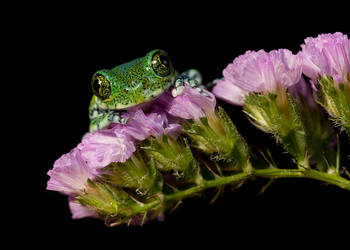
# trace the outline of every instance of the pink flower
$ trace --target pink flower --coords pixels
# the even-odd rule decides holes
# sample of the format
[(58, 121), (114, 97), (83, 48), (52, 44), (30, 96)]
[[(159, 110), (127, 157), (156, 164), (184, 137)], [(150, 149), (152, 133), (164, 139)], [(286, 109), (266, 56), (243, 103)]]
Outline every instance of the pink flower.
[(301, 53), (303, 60), (303, 73), (314, 81), (321, 75), (321, 76), (325, 75), (332, 76), (336, 84), (340, 82), (345, 82), (350, 79), (348, 79), (350, 71), (350, 41), (347, 36), (339, 32), (332, 34), (321, 34), (314, 38), (310, 37), (305, 39), (305, 44), (301, 45), (302, 49)]
[(278, 51), (274, 50), (268, 53), (263, 50), (257, 52), (253, 51), (248, 51), (234, 60), (233, 63), (229, 64), (223, 72), (224, 78), (243, 90), (251, 92), (264, 92), (262, 91), (274, 92), (277, 88), (279, 84), (285, 87), (289, 87), (297, 83), (301, 76), (302, 71), (301, 62), (301, 58), (292, 54), (288, 49), (280, 49)]
[(115, 133), (109, 129), (105, 129), (91, 133), (87, 133), (80, 144), (77, 147), (81, 152), (82, 157), (87, 163), (90, 168), (96, 171), (106, 166), (112, 162), (125, 162), (132, 154), (136, 149), (132, 140), (126, 135), (122, 133)]
[(205, 116), (206, 114), (215, 110), (216, 100), (214, 95), (207, 91), (203, 89), (205, 95), (201, 94), (196, 90), (186, 85), (184, 91), (179, 95), (175, 98), (170, 101), (168, 108), (168, 113), (176, 117), (184, 119), (192, 119), (197, 120), (201, 117)]
[(113, 124), (110, 128), (91, 133), (87, 133), (78, 147), (84, 160), (85, 160), (90, 168), (94, 170), (96, 175), (98, 175), (98, 170), (106, 166), (112, 162), (124, 162), (136, 151), (135, 142), (144, 140), (152, 136), (157, 138), (163, 134), (167, 134), (175, 138), (183, 131), (181, 125), (174, 123), (169, 125), (167, 116), (165, 112), (161, 110), (146, 114), (140, 109), (135, 109), (129, 113), (129, 122), (126, 124)]
[(113, 125), (112, 131), (116, 134), (124, 134), (128, 136), (133, 140), (142, 141), (151, 136), (156, 137), (160, 137), (163, 133), (169, 135), (175, 138), (182, 132), (182, 128), (180, 124), (174, 123), (169, 123), (167, 115), (164, 111), (159, 109), (155, 110), (148, 114), (145, 114), (143, 110), (139, 109), (130, 112), (130, 121), (125, 125), (119, 124)]
[(158, 109), (146, 115), (140, 108), (130, 113), (130, 120), (126, 125), (116, 124), (110, 128), (86, 134), (79, 145), (69, 153), (62, 156), (54, 163), (54, 168), (47, 173), (51, 177), (48, 182), (47, 189), (52, 190), (59, 191), (67, 195), (78, 194), (85, 189), (85, 185), (88, 178), (93, 179), (99, 175), (99, 170), (105, 167), (112, 162), (124, 162), (136, 151), (135, 143), (146, 139), (151, 136), (158, 137), (163, 134), (167, 134), (175, 138), (182, 132), (182, 126), (176, 123), (169, 123), (167, 115), (164, 110)]
[(255, 51), (247, 51), (245, 54), (238, 57), (223, 70), (224, 80), (219, 80), (213, 90), (213, 93), (220, 98), (229, 101), (230, 103), (242, 105), (243, 103), (244, 95), (250, 92), (275, 92), (281, 86), (288, 88), (299, 82), (302, 71), (302, 60), (300, 55), (293, 55), (292, 52), (286, 49), (281, 49), (277, 50), (274, 50), (268, 53), (263, 50)]
[(89, 167), (83, 158), (82, 159), (81, 152), (76, 148), (70, 152), (61, 156), (54, 164), (53, 170), (47, 171), (50, 178), (47, 184), (47, 189), (61, 192), (67, 195), (79, 194), (84, 190), (87, 182), (88, 178), (93, 178), (94, 174)]
[(72, 214), (72, 218), (75, 219), (79, 219), (87, 217), (92, 217), (97, 218), (98, 216), (96, 212), (92, 210), (91, 210), (87, 207), (81, 205), (81, 204), (74, 202), (74, 200), (70, 198), (69, 199), (69, 207)]

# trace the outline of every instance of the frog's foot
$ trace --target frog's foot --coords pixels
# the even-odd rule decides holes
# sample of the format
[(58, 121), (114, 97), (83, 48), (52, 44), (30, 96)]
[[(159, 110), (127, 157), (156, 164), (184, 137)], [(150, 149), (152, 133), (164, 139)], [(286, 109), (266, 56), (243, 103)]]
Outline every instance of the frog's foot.
[(206, 88), (202, 84), (202, 77), (199, 71), (194, 69), (191, 69), (179, 75), (175, 81), (175, 82), (174, 86), (171, 92), (173, 97), (175, 97), (179, 95), (184, 91), (185, 85), (186, 85), (196, 90), (200, 93), (206, 96), (208, 95), (202, 90)]
[(128, 112), (124, 111), (109, 111), (108, 116), (108, 121), (110, 121), (112, 123), (127, 124), (127, 123), (129, 120), (129, 118), (124, 115)]
[(90, 116), (91, 121), (90, 124), (90, 129), (89, 127), (90, 132), (93, 132), (107, 127), (112, 123), (126, 124), (128, 122), (129, 118), (125, 115), (126, 111), (113, 111), (97, 110), (93, 110), (91, 115)]

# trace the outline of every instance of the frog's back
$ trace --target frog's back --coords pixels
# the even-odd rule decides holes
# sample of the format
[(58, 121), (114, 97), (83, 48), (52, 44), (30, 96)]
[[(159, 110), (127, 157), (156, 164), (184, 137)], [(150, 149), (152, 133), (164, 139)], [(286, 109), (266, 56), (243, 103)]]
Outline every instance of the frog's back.
[[(121, 88), (135, 88), (139, 82), (140, 82), (142, 77), (144, 74), (144, 58), (142, 57), (129, 62), (122, 64), (111, 69), (111, 72), (113, 72), (114, 79), (117, 84), (113, 84), (118, 86), (114, 86), (116, 91), (117, 91)], [(112, 88), (112, 92), (113, 94), (113, 90)], [(118, 88), (119, 85), (120, 88)]]

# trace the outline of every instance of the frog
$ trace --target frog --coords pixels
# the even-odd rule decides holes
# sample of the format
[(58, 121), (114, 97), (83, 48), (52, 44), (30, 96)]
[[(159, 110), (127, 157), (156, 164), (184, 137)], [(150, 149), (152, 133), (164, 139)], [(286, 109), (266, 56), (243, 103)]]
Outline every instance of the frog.
[(142, 107), (158, 98), (167, 90), (171, 91), (172, 96), (175, 97), (182, 93), (186, 85), (190, 86), (205, 95), (204, 88), (201, 75), (198, 70), (191, 69), (180, 74), (174, 69), (173, 64), (168, 54), (164, 50), (156, 49), (149, 52), (144, 56), (133, 60), (110, 69), (104, 69), (96, 71), (92, 76), (91, 85), (93, 95), (90, 102), (89, 109), (89, 115), (90, 121), (89, 132), (94, 132), (108, 127), (113, 123), (126, 124), (129, 122), (128, 113), (130, 109), (137, 107)]

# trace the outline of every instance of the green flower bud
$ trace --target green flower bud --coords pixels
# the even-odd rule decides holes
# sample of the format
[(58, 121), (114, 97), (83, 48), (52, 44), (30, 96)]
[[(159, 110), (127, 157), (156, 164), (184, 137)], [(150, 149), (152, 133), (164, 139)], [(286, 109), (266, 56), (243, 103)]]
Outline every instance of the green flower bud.
[(329, 76), (323, 76), (318, 78), (316, 86), (318, 90), (317, 93), (317, 99), (320, 104), (325, 108), (334, 121), (344, 129), (345, 129), (350, 136), (350, 83), (348, 82), (335, 84), (333, 78)]
[(132, 215), (132, 208), (136, 203), (126, 192), (121, 189), (105, 183), (97, 181), (88, 180), (87, 187), (83, 194), (76, 197), (75, 196), (75, 200), (84, 206), (88, 206), (97, 212), (102, 218), (111, 217), (128, 217)]
[(156, 168), (163, 172), (171, 172), (180, 178), (189, 179), (196, 179), (197, 173), (197, 165), (196, 161), (193, 157), (191, 150), (185, 139), (180, 137), (176, 140), (169, 136), (163, 134), (161, 138), (158, 139), (154, 138), (148, 139), (144, 144), (143, 148), (150, 158), (154, 160)]
[(336, 159), (336, 155), (337, 153), (334, 147), (336, 141), (336, 137), (331, 127), (329, 120), (324, 117), (323, 111), (321, 107), (315, 103), (311, 94), (306, 96), (302, 95), (297, 96), (297, 102), (300, 109), (300, 113), (303, 124), (305, 129), (307, 142), (307, 152), (309, 159), (310, 166), (314, 166), (320, 171), (324, 172), (329, 171), (334, 172), (337, 164)]
[(305, 129), (300, 116), (300, 112), (294, 98), (288, 93), (286, 89), (279, 89), (276, 94), (274, 93), (249, 93), (245, 98), (245, 104), (244, 109), (254, 125), (265, 132), (274, 134), (278, 142), (282, 143), (284, 147), (290, 154), (294, 156), (298, 163), (306, 165), (307, 158), (307, 142)]
[(246, 167), (248, 163), (249, 152), (246, 143), (239, 133), (229, 117), (223, 109), (220, 106), (215, 112), (207, 113), (206, 116), (201, 118), (197, 121), (190, 120), (183, 123), (185, 134), (190, 138), (190, 146), (209, 155), (210, 155), (212, 159), (218, 161), (222, 160), (226, 162), (230, 162), (242, 168)]
[(102, 176), (103, 181), (116, 185), (123, 188), (127, 188), (135, 191), (139, 195), (144, 195), (152, 193), (158, 193), (162, 188), (162, 179), (161, 175), (154, 165), (153, 161), (145, 161), (146, 157), (144, 152), (136, 151), (125, 163), (117, 162), (113, 162), (103, 169), (104, 174)]

